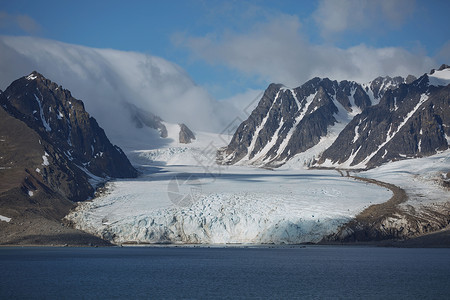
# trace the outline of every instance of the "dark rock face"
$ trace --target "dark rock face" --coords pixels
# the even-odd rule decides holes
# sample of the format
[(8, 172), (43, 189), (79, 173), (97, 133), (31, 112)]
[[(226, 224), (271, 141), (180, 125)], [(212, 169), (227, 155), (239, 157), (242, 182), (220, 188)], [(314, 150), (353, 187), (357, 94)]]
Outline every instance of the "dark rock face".
[(381, 99), (384, 94), (385, 93), (389, 90), (395, 89), (396, 88), (400, 86), (400, 84), (405, 83), (411, 82), (417, 79), (414, 76), (410, 75), (405, 79), (399, 76), (392, 78), (388, 76), (384, 77), (378, 77), (370, 83), (370, 89), (376, 99)]
[[(62, 195), (62, 193), (75, 195), (81, 199), (86, 199), (90, 194), (85, 192), (92, 188), (89, 184), (85, 187), (76, 184), (83, 184), (83, 180), (75, 181), (67, 181), (61, 178), (60, 190), (53, 190), (45, 181), (42, 175), (43, 169), (50, 170), (48, 166), (43, 166), (43, 154), (47, 151), (51, 152), (52, 146), (43, 141), (39, 134), (29, 127), (22, 121), (10, 116), (0, 104), (0, 214), (10, 217), (11, 222), (0, 222), (0, 244), (5, 245), (10, 244), (15, 245), (20, 244), (29, 245), (33, 244), (54, 245), (74, 244), (87, 246), (92, 245), (107, 245), (109, 244), (97, 238), (64, 225), (61, 219), (74, 207), (74, 203)], [(66, 177), (57, 166), (52, 166), (51, 171)], [(87, 176), (80, 169), (78, 176)]]
[(259, 103), (247, 120), (240, 125), (234, 135), (229, 145), (218, 152), (218, 162), (224, 164), (233, 164), (241, 161), (256, 165), (277, 166), (285, 162), (297, 154), (305, 151), (317, 145), (321, 139), (329, 133), (329, 128), (337, 123), (347, 123), (356, 115), (372, 105), (372, 100), (377, 103), (385, 93), (405, 82), (401, 77), (380, 77), (367, 85), (361, 85), (355, 82), (345, 81), (338, 82), (327, 79), (315, 78), (296, 88), (290, 89), (278, 84), (271, 84), (266, 90)]
[(179, 124), (180, 128), (179, 137), (179, 142), (184, 144), (188, 144), (192, 142), (192, 140), (195, 140), (195, 136), (193, 132), (184, 124), (182, 123), (183, 124)]
[(378, 105), (368, 108), (354, 118), (344, 129), (332, 145), (321, 156), (318, 164), (333, 165), (344, 167), (350, 167), (371, 168), (387, 162), (408, 158), (427, 156), (449, 148), (448, 138), (450, 134), (450, 86), (437, 86), (429, 85), (429, 78), (427, 74), (409, 84), (402, 84), (399, 88), (386, 92)]
[(70, 92), (47, 79), (37, 72), (33, 72), (29, 76), (21, 78), (13, 82), (0, 96), (0, 104), (7, 113), (14, 118), (21, 121), (39, 136), (39, 141), (40, 161), (38, 165), (34, 164), (26, 167), (36, 173), (37, 178), (42, 178), (42, 183), (55, 192), (74, 201), (84, 200), (93, 195), (95, 183), (110, 177), (137, 177), (137, 171), (133, 168), (125, 155), (120, 148), (112, 145), (94, 118), (90, 117), (84, 108), (83, 102), (72, 97)]

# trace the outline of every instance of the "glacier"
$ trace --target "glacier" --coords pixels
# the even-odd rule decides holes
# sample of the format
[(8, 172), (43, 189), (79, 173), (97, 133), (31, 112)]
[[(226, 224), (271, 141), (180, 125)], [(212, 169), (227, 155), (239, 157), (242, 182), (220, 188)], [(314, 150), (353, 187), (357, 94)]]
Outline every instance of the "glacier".
[[(225, 143), (222, 138), (213, 138), (211, 134), (197, 133), (198, 138), (194, 143), (181, 146), (175, 143), (165, 148), (149, 150), (135, 150), (128, 153), (131, 160), (143, 174), (137, 179), (121, 179), (109, 182), (106, 186), (105, 192), (91, 201), (81, 203), (66, 217), (78, 228), (119, 244), (133, 243), (146, 244), (172, 243), (179, 244), (289, 244), (317, 242), (337, 229), (370, 205), (387, 201), (393, 195), (390, 190), (342, 176), (333, 170), (279, 169), (266, 169), (244, 166), (223, 166), (215, 164), (215, 151), (207, 150), (213, 146), (218, 147)], [(177, 195), (188, 201), (178, 206), (171, 195)], [(202, 161), (198, 155), (203, 155)]]

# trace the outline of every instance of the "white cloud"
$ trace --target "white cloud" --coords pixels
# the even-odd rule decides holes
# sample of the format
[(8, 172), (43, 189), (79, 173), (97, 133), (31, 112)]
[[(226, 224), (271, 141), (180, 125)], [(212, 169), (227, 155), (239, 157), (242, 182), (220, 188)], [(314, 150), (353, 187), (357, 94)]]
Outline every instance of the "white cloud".
[(0, 42), (0, 88), (4, 89), (14, 80), (36, 70), (51, 80), (70, 90), (75, 97), (82, 100), (85, 104), (87, 111), (97, 119), (108, 135), (127, 135), (132, 129), (129, 115), (123, 111), (123, 102), (130, 102), (141, 108), (157, 114), (167, 121), (175, 123), (185, 123), (195, 130), (215, 131), (220, 132), (239, 113), (233, 105), (215, 100), (201, 87), (197, 86), (182, 68), (161, 58), (134, 52), (128, 52), (106, 49), (97, 49), (30, 37), (12, 37), (2, 36)]
[(182, 37), (178, 36), (177, 44), (188, 48), (196, 59), (204, 60), (212, 64), (221, 64), (230, 68), (244, 73), (250, 76), (259, 76), (263, 81), (281, 83), (291, 86), (297, 86), (316, 76), (340, 80), (346, 79), (361, 82), (367, 82), (381, 75), (394, 75), (422, 74), (434, 66), (433, 60), (420, 53), (413, 53), (401, 48), (390, 47), (382, 48), (373, 48), (363, 44), (347, 49), (343, 49), (333, 46), (311, 44), (300, 32), (301, 24), (296, 16), (280, 15), (264, 23), (259, 23), (245, 33), (226, 32), (221, 36), (210, 36), (196, 37), (186, 36)]
[(442, 45), (438, 51), (437, 55), (437, 59), (440, 63), (441, 64), (450, 64), (450, 40), (447, 41), (447, 42)]
[(37, 33), (43, 29), (41, 27), (34, 19), (27, 15), (17, 15), (9, 14), (4, 11), (0, 11), (0, 28), (12, 28), (16, 27), (28, 34), (33, 34)]
[(248, 89), (243, 92), (222, 100), (221, 101), (234, 105), (239, 113), (238, 117), (245, 119), (249, 116), (254, 108), (258, 105), (259, 101), (263, 95), (264, 90)]
[(338, 1), (332, 0), (323, 0), (319, 2), (318, 8), (313, 14), (313, 18), (319, 27), (323, 37), (329, 38), (333, 35), (347, 31), (361, 31), (387, 25), (391, 27), (398, 27), (402, 25), (407, 18), (411, 16), (415, 8), (415, 0), (380, 0), (376, 1), (370, 0), (342, 0)]

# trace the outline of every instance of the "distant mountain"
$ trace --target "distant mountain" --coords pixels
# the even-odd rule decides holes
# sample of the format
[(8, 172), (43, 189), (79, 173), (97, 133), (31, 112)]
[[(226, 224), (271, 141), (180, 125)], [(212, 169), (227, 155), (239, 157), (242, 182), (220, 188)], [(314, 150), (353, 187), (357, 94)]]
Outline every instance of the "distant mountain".
[(339, 135), (335, 141), (321, 156), (318, 165), (323, 166), (353, 168), (371, 168), (387, 162), (416, 157), (428, 156), (449, 148), (450, 140), (450, 68), (444, 65), (437, 71), (422, 76), (418, 79), (408, 84), (401, 84), (398, 88), (386, 92), (378, 105), (365, 109), (352, 120)]
[(247, 120), (238, 127), (229, 145), (218, 152), (218, 162), (224, 164), (250, 164), (262, 166), (279, 166), (298, 154), (314, 147), (324, 138), (330, 139), (329, 144), (338, 134), (331, 136), (330, 132), (339, 132), (353, 117), (374, 104), (378, 104), (386, 92), (397, 88), (403, 83), (409, 82), (416, 78), (409, 76), (405, 79), (401, 77), (379, 77), (366, 85), (348, 81), (332, 81), (327, 78), (315, 78), (294, 89), (287, 88), (279, 84), (271, 84), (266, 90), (262, 98)]
[(178, 137), (168, 137), (168, 130), (165, 124), (164, 120), (150, 112), (143, 109), (139, 108), (135, 105), (130, 103), (126, 103), (125, 106), (130, 114), (132, 122), (135, 124), (136, 128), (140, 128), (147, 127), (157, 130), (161, 138), (176, 138), (178, 143), (188, 144), (195, 140), (195, 134), (184, 124), (178, 124), (179, 128)]
[(139, 108), (133, 104), (129, 103), (125, 103), (125, 108), (129, 111), (131, 118), (132, 122), (135, 124), (136, 128), (142, 128), (145, 126), (157, 130), (162, 138), (167, 138), (168, 134), (166, 126), (163, 124), (163, 120), (159, 117), (150, 112), (144, 110)]
[(180, 125), (179, 123), (180, 128), (179, 135), (179, 142), (184, 144), (188, 144), (192, 142), (192, 141), (196, 139), (195, 135), (185, 124), (181, 123)]

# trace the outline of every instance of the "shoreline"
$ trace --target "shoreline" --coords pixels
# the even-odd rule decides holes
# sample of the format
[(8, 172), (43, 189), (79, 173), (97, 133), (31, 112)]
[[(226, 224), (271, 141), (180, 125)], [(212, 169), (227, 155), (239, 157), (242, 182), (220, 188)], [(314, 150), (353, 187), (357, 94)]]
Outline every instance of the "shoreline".
[[(420, 237), (408, 240), (387, 240), (371, 242), (322, 242), (314, 244), (289, 244), (279, 245), (257, 244), (234, 245), (228, 244), (139, 244), (117, 245), (113, 244), (109, 245), (76, 245), (34, 244), (29, 244), (15, 245), (11, 244), (5, 245), (0, 245), (0, 249), (13, 248), (199, 248), (203, 249), (208, 248), (218, 248), (222, 249), (227, 248), (246, 249), (250, 248), (279, 249), (300, 249), (310, 247), (353, 247), (376, 248), (411, 248), (415, 249), (428, 248), (426, 249), (433, 248), (439, 249), (446, 248), (450, 248), (450, 244), (437, 244), (421, 243), (415, 240), (425, 237), (420, 235)], [(450, 229), (445, 229), (447, 235), (450, 237)], [(434, 233), (428, 234), (433, 236)]]
[(378, 204), (371, 205), (360, 213), (353, 219), (341, 226), (337, 232), (324, 238), (320, 243), (325, 244), (334, 244), (341, 243), (345, 244), (358, 243), (365, 243), (374, 244), (383, 247), (434, 248), (450, 248), (450, 223), (440, 229), (416, 235), (401, 235), (404, 228), (386, 227), (384, 223), (390, 216), (401, 215), (405, 215), (412, 220), (421, 220), (422, 216), (410, 215), (403, 210), (398, 206), (410, 200), (407, 193), (404, 189), (398, 186), (371, 178), (362, 177), (354, 175), (350, 175), (350, 170), (335, 169), (343, 177), (347, 177), (364, 182), (377, 185), (388, 189), (392, 191), (393, 195), (388, 201)]

